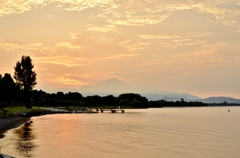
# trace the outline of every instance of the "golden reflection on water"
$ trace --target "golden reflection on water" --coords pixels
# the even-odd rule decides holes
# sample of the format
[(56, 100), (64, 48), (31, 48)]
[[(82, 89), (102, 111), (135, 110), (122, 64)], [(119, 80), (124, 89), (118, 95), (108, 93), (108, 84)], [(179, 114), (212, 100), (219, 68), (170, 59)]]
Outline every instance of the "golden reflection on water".
[(31, 125), (32, 127), (32, 121), (28, 121), (30, 122), (24, 124), (21, 128), (17, 129), (14, 131), (17, 136), (17, 139), (15, 145), (16, 150), (20, 155), (28, 158), (33, 157), (32, 153), (34, 149), (36, 146), (33, 142), (33, 140), (35, 137), (32, 131)]
[[(101, 113), (92, 115), (84, 114), (64, 114), (46, 115), (32, 118), (33, 122), (25, 125), (16, 133), (9, 132), (7, 137), (0, 143), (4, 144), (3, 149), (4, 153), (20, 158), (24, 158), (28, 157), (35, 158), (61, 158), (70, 157), (74, 158), (83, 157), (92, 157), (103, 158), (107, 157), (122, 158), (130, 158), (134, 157), (145, 158), (145, 157), (152, 158), (158, 157), (169, 158), (224, 158), (228, 157), (233, 158), (238, 158), (240, 154), (240, 128), (239, 124), (240, 118), (240, 107), (202, 107), (203, 108), (173, 108), (151, 109), (129, 109), (124, 114), (120, 113), (113, 114), (111, 113)], [(231, 112), (227, 111), (231, 108)]]

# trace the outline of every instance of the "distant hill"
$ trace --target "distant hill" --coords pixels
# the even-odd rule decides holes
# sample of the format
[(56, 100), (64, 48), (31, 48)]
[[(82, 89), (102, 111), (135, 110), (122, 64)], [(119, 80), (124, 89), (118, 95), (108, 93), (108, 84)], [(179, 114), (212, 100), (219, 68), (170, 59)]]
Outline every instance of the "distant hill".
[(211, 97), (203, 99), (200, 99), (196, 101), (200, 101), (204, 103), (221, 103), (225, 102), (230, 103), (239, 104), (240, 103), (240, 99), (230, 98), (232, 97), (219, 96), (221, 97)]
[(139, 91), (138, 88), (135, 87), (123, 82), (118, 79), (114, 78), (107, 80), (95, 85), (91, 85), (83, 86), (80, 90), (81, 93), (87, 95), (106, 95), (111, 94), (116, 95), (124, 93), (137, 93)]
[(61, 88), (53, 90), (49, 90), (46, 92), (55, 93), (61, 91), (65, 93), (72, 92), (80, 92), (83, 96), (94, 95), (104, 96), (112, 94), (112, 95), (117, 96), (124, 93), (137, 93), (148, 98), (148, 100), (157, 100), (176, 101), (180, 101), (182, 97), (186, 102), (193, 101), (197, 101), (205, 103), (221, 103), (225, 102), (229, 103), (240, 104), (240, 99), (237, 99), (229, 97), (222, 96), (218, 97), (211, 97), (203, 99), (197, 96), (192, 95), (187, 93), (180, 93), (165, 91), (158, 91), (150, 89), (146, 89), (135, 87), (118, 79), (114, 78), (107, 80), (95, 85), (91, 85), (83, 86), (83, 87), (79, 89)]
[(147, 97), (150, 100), (159, 100), (174, 101), (180, 101), (182, 97), (185, 101), (199, 100), (202, 99), (197, 96), (191, 95), (192, 94), (182, 93), (169, 92), (163, 93), (165, 92), (158, 92), (160, 93), (154, 92), (156, 93), (143, 93), (143, 95)]
[(180, 101), (182, 97), (183, 98), (187, 101), (194, 99), (200, 99), (199, 97), (195, 96), (185, 93), (165, 92), (159, 92), (155, 90), (138, 88), (124, 82), (118, 79), (114, 78), (107, 80), (95, 85), (92, 85), (84, 86), (80, 89), (80, 93), (81, 93), (86, 96), (87, 95), (100, 95), (100, 96), (112, 94), (113, 95), (118, 95), (124, 93), (136, 93), (141, 94), (141, 95), (146, 97), (150, 100), (160, 100), (164, 99), (170, 101)]

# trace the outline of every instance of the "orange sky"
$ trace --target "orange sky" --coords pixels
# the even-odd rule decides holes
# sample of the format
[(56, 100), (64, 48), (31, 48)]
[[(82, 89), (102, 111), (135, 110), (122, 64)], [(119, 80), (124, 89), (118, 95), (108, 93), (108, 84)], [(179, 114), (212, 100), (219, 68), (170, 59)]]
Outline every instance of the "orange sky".
[(190, 93), (201, 97), (214, 96), (229, 96), (240, 98), (240, 21), (240, 0), (217, 0), (213, 1), (205, 0), (132, 0), (126, 1), (110, 0), (13, 0), (0, 0), (0, 75), (8, 72), (13, 74), (13, 68), (22, 55), (31, 55), (37, 74), (37, 89), (53, 91), (58, 88), (71, 88), (75, 90), (85, 85), (95, 84), (110, 78), (116, 78), (138, 87), (161, 90)]

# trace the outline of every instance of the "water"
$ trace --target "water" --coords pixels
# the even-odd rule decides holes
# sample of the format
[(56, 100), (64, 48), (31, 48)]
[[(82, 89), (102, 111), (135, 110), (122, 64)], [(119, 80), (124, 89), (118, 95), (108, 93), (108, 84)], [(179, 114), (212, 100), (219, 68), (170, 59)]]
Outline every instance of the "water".
[(19, 128), (20, 132), (15, 130), (9, 131), (4, 139), (0, 140), (1, 149), (2, 153), (8, 154), (20, 158), (24, 157), (43, 158), (93, 157), (98, 158), (112, 157), (117, 158), (130, 158), (134, 157), (143, 158), (154, 158), (158, 157), (169, 158), (237, 158), (240, 154), (240, 107), (201, 107), (199, 108), (172, 108), (132, 110), (127, 110), (124, 114), (120, 113), (114, 114), (109, 113), (89, 114), (62, 114), (48, 115), (31, 118), (32, 122), (26, 127)]

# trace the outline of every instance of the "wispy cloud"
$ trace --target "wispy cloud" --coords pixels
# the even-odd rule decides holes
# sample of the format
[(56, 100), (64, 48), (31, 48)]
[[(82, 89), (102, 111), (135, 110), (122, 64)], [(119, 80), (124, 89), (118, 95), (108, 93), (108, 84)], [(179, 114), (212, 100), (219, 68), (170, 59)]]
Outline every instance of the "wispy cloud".
[(0, 49), (1, 49), (8, 52), (13, 51), (18, 49), (27, 50), (36, 50), (42, 47), (43, 45), (44, 44), (40, 42), (34, 43), (29, 43), (25, 41), (20, 39), (16, 40), (6, 40), (0, 39)]
[[(80, 11), (91, 8), (98, 8), (98, 14), (92, 16), (96, 18), (102, 18), (106, 21), (114, 25), (138, 26), (149, 25), (160, 23), (170, 17), (173, 12), (185, 10), (193, 10), (199, 12), (199, 13), (213, 16), (217, 22), (221, 22), (226, 25), (232, 26), (239, 30), (240, 24), (239, 18), (240, 12), (240, 6), (238, 1), (224, 1), (220, 0), (216, 1), (195, 1), (175, 2), (153, 0), (147, 1), (146, 0), (134, 1), (122, 2), (114, 0), (107, 0), (103, 1), (97, 0), (86, 1), (80, 0), (53, 0), (49, 1), (45, 0), (39, 0), (35, 1), (31, 0), (5, 0), (1, 1), (0, 8), (0, 16), (12, 14), (21, 14), (27, 11), (40, 8), (43, 10), (68, 11)], [(89, 30), (96, 31), (110, 31), (108, 27), (99, 27), (90, 27)]]
[(101, 58), (98, 58), (92, 61), (94, 62), (102, 60), (116, 59), (121, 58), (130, 57), (134, 57), (139, 55), (137, 54), (117, 54), (115, 55)]
[(60, 85), (67, 86), (65, 85), (72, 86), (80, 86), (80, 87), (88, 84), (87, 82), (81, 81), (81, 79), (74, 77), (68, 74), (64, 74), (60, 75), (50, 74), (48, 73), (44, 75), (41, 80), (46, 81), (44, 82), (52, 83), (59, 86)]
[(138, 50), (142, 50), (148, 48), (151, 43), (143, 42), (139, 42), (135, 44), (133, 44), (127, 47), (131, 50), (129, 51), (132, 52)]
[(105, 26), (100, 26), (102, 27), (95, 26), (91, 26), (88, 28), (86, 29), (89, 31), (104, 32), (120, 32), (119, 29), (117, 29), (115, 25), (107, 25)]
[(174, 35), (173, 36), (169, 35), (148, 35), (144, 34), (146, 35), (143, 34), (138, 36), (142, 39), (175, 39), (180, 38), (180, 36)]
[(203, 39), (201, 38), (212, 35), (214, 33), (194, 33), (190, 34), (188, 33), (186, 34), (181, 34), (177, 35), (165, 34), (157, 35), (143, 34), (139, 35), (140, 39), (145, 40), (151, 40), (153, 44), (154, 43), (157, 43), (163, 46), (173, 48), (177, 48), (183, 46), (187, 46), (200, 45), (205, 43), (207, 42)]

